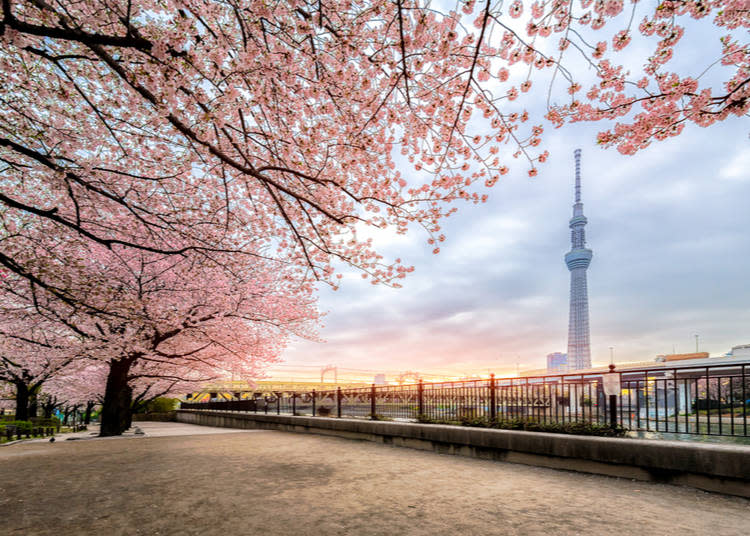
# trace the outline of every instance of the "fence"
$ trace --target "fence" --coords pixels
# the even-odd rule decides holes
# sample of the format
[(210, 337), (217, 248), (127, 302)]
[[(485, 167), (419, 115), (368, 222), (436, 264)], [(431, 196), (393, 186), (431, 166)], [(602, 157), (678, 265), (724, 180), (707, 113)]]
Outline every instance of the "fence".
[(620, 380), (620, 388), (613, 407), (603, 388), (603, 373), (564, 374), (517, 378), (485, 379), (454, 382), (419, 383), (396, 386), (374, 386), (367, 388), (303, 392), (257, 392), (241, 399), (182, 404), (182, 409), (203, 409), (379, 419), (464, 421), (473, 419), (500, 420), (518, 419), (544, 423), (581, 422), (607, 424), (613, 415), (617, 423), (631, 430), (710, 435), (748, 436), (748, 415), (750, 411), (750, 362), (696, 367), (664, 367), (615, 371)]

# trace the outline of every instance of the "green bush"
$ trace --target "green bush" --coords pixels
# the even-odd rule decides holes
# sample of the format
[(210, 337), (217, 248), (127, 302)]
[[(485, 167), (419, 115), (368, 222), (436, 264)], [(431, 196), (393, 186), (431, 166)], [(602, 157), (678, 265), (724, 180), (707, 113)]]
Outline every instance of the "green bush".
[(36, 426), (32, 422), (28, 421), (17, 421), (5, 421), (4, 424), (6, 428), (11, 426), (15, 427), (22, 432), (30, 431)]
[(60, 420), (56, 417), (47, 418), (39, 417), (31, 417), (31, 421), (35, 427), (58, 427), (60, 424)]
[(367, 417), (372, 420), (377, 421), (393, 421), (393, 418), (388, 417), (384, 415), (376, 413), (377, 414), (368, 414)]
[(159, 397), (150, 401), (137, 410), (136, 413), (167, 413), (176, 410), (179, 399), (162, 397)]
[(565, 423), (551, 422), (542, 422), (533, 420), (517, 419), (503, 419), (492, 421), (484, 417), (472, 418), (466, 418), (456, 421), (432, 419), (425, 415), (420, 415), (417, 420), (421, 423), (430, 424), (441, 424), (498, 429), (528, 431), (592, 436), (619, 437), (625, 436), (628, 430), (619, 424), (614, 427), (604, 424), (581, 422), (569, 422)]

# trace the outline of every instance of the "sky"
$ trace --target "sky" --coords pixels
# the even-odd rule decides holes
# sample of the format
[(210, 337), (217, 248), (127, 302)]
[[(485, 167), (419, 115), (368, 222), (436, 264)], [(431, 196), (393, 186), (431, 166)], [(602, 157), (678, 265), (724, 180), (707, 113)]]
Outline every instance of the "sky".
[[(373, 285), (354, 272), (346, 273), (339, 291), (321, 287), (319, 305), (327, 314), (319, 336), (326, 342), (294, 341), (283, 354), (284, 364), (270, 368), (271, 377), (317, 376), (323, 364), (358, 370), (363, 379), (381, 371), (392, 381), (397, 373), (409, 370), (437, 376), (466, 376), (493, 372), (502, 376), (546, 367), (546, 354), (567, 349), (569, 273), (562, 257), (570, 248), (569, 222), (574, 196), (574, 149), (582, 148), (582, 190), (588, 247), (594, 251), (588, 277), (592, 364), (608, 364), (612, 352), (615, 362), (651, 361), (659, 354), (695, 352), (697, 333), (699, 350), (720, 356), (736, 345), (750, 343), (750, 139), (747, 121), (735, 117), (705, 129), (689, 124), (680, 136), (652, 144), (632, 157), (595, 145), (596, 133), (607, 124), (576, 124), (546, 131), (542, 143), (551, 155), (533, 179), (519, 161), (489, 192), (489, 202), (481, 205), (457, 204), (459, 212), (441, 224), (447, 239), (435, 256), (425, 234), (416, 229), (406, 236), (374, 235), (376, 249), (388, 259), (400, 258), (416, 267), (399, 289)], [(685, 72), (704, 69), (686, 49), (669, 64)], [(623, 62), (641, 66), (646, 49), (634, 48)], [(706, 52), (711, 42), (718, 47), (715, 33), (697, 43), (707, 58), (719, 50)]]
[(372, 284), (349, 272), (340, 290), (321, 289), (319, 306), (327, 315), (320, 333), (325, 342), (294, 341), (284, 354), (285, 366), (272, 368), (272, 376), (300, 375), (305, 369), (315, 377), (319, 365), (384, 372), (389, 376), (408, 370), (424, 373), (468, 375), (491, 372), (501, 375), (546, 367), (546, 354), (567, 349), (569, 274), (562, 257), (570, 248), (568, 221), (572, 214), (575, 148), (582, 148), (582, 192), (588, 244), (594, 255), (588, 274), (592, 363), (608, 364), (611, 345), (616, 362), (651, 361), (658, 354), (695, 351), (695, 333), (701, 350), (719, 356), (735, 345), (750, 343), (750, 145), (746, 126), (738, 119), (705, 129), (689, 126), (681, 136), (653, 145), (634, 156), (623, 156), (615, 150), (595, 146), (596, 125), (578, 125), (557, 130), (546, 138), (551, 157), (532, 180), (519, 165), (492, 189), (487, 204), (460, 206), (458, 215), (445, 221), (446, 240), (439, 255), (433, 255), (424, 235), (416, 232), (404, 237), (381, 237), (378, 249), (388, 257), (399, 256), (416, 266), (400, 290)]

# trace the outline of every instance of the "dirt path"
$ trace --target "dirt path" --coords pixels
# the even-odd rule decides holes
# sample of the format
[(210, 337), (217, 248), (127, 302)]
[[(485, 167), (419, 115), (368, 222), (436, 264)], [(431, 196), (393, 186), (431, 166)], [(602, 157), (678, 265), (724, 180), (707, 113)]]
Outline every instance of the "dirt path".
[(271, 535), (497, 535), (658, 534), (737, 536), (746, 534), (750, 525), (750, 501), (678, 487), (444, 455), (336, 438), (268, 431), (183, 435), (208, 430), (183, 424), (139, 423), (150, 436), (120, 439), (20, 444), (0, 449), (0, 533), (11, 535), (212, 535), (216, 534), (249, 535), (261, 532)]

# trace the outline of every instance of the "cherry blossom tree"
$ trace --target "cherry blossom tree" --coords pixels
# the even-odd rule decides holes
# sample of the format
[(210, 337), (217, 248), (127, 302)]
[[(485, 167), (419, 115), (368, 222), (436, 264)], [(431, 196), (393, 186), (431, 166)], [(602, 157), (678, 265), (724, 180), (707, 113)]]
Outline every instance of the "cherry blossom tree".
[(50, 378), (61, 373), (77, 357), (72, 353), (65, 333), (60, 333), (59, 327), (46, 321), (41, 317), (17, 310), (11, 312), (3, 306), (2, 314), (3, 320), (0, 324), (0, 381), (6, 382), (12, 386), (15, 403), (16, 420), (27, 420), (36, 413), (38, 396), (44, 383)]
[[(255, 256), (237, 256), (229, 253), (206, 255), (194, 251), (175, 256), (116, 246), (109, 248), (81, 239), (64, 241), (54, 234), (55, 225), (40, 223), (18, 231), (15, 239), (27, 247), (16, 255), (35, 273), (42, 273), (49, 284), (43, 288), (17, 275), (11, 275), (0, 283), (4, 299), (23, 312), (29, 311), (58, 330), (66, 330), (65, 354), (80, 360), (105, 362), (107, 369), (106, 380), (102, 383), (95, 368), (86, 373), (73, 372), (103, 394), (102, 435), (120, 434), (129, 425), (134, 389), (141, 398), (182, 388), (185, 384), (214, 379), (231, 369), (249, 378), (259, 375), (264, 365), (277, 359), (289, 336), (313, 337), (312, 327), (318, 318), (311, 284), (297, 279), (293, 268)], [(58, 400), (67, 400), (63, 381), (63, 387), (56, 392)], [(22, 323), (8, 333), (17, 336), (26, 326)]]
[[(599, 141), (631, 154), (651, 141), (677, 135), (688, 121), (704, 126), (748, 111), (748, 46), (731, 33), (748, 27), (747, 5), (741, 0), (638, 2), (627, 8), (622, 0), (459, 2), (452, 11), (429, 2), (373, 1), (355, 5), (348, 1), (272, 3), (253, 1), (173, 0), (157, 3), (140, 0), (61, 2), (2, 0), (0, 69), (4, 73), (0, 146), (4, 180), (0, 201), (8, 214), (51, 220), (63, 230), (109, 247), (120, 244), (166, 254), (191, 250), (249, 252), (263, 242), (266, 254), (293, 262), (313, 276), (335, 284), (331, 262), (334, 258), (358, 267), (377, 281), (395, 282), (411, 268), (382, 259), (357, 233), (359, 224), (405, 232), (412, 223), (423, 227), (436, 247), (443, 238), (439, 221), (456, 209), (449, 203), (458, 199), (482, 202), (481, 185), (493, 185), (507, 170), (507, 152), (526, 159), (532, 177), (548, 154), (541, 147), (542, 121), (517, 105), (519, 95), (537, 90), (550, 95), (547, 116), (552, 122), (625, 119), (600, 135)], [(672, 73), (668, 67), (678, 43), (688, 39), (683, 19), (697, 20), (722, 47), (716, 58), (706, 58), (722, 67), (717, 88), (703, 83), (701, 73)], [(638, 35), (657, 44), (634, 83), (613, 58)], [(577, 97), (582, 76), (572, 55), (578, 54), (600, 79), (583, 98)], [(0, 249), (0, 264), (26, 278), (34, 278), (10, 251)], [(556, 103), (553, 90), (561, 79), (572, 95), (568, 104)], [(609, 28), (613, 37), (591, 44)]]
[(12, 411), (15, 406), (15, 399), (13, 389), (11, 388), (11, 384), (4, 381), (0, 381), (0, 415), (4, 415), (6, 411)]
[[(525, 163), (532, 178), (549, 155), (543, 145), (545, 120), (556, 126), (575, 121), (614, 121), (597, 140), (630, 155), (656, 141), (679, 135), (690, 122), (701, 127), (747, 114), (750, 103), (747, 1), (740, 0), (670, 0), (627, 4), (621, 0), (459, 2), (453, 7), (400, 0), (267, 3), (254, 0), (79, 1), (1, 0), (0, 69), (3, 75), (0, 109), (0, 264), (10, 275), (8, 291), (70, 330), (88, 355), (109, 365), (104, 404), (107, 433), (118, 433), (127, 419), (135, 376), (148, 362), (177, 371), (175, 377), (216, 373), (239, 348), (258, 348), (257, 363), (276, 357), (284, 335), (315, 316), (308, 308), (313, 279), (338, 286), (337, 261), (355, 267), (374, 281), (396, 285), (413, 267), (383, 258), (361, 234), (366, 226), (403, 233), (420, 226), (436, 254), (444, 237), (440, 225), (461, 200), (480, 204), (516, 157)], [(677, 62), (690, 44), (700, 52), (698, 66)]]
[(103, 402), (104, 388), (106, 381), (108, 368), (105, 362), (85, 359), (77, 359), (58, 374), (52, 375), (44, 384), (39, 396), (45, 419), (51, 417), (54, 410), (60, 408), (82, 408), (84, 413), (84, 423), (89, 425), (92, 409)]

